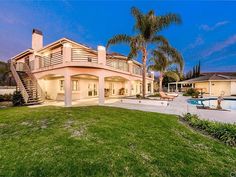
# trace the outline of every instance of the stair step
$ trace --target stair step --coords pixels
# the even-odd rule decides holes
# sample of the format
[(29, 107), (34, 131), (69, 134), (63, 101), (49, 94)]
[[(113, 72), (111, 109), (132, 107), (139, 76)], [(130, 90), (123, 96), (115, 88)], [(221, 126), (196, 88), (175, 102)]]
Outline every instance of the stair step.
[(30, 102), (26, 103), (26, 105), (33, 105), (42, 104), (44, 102)]

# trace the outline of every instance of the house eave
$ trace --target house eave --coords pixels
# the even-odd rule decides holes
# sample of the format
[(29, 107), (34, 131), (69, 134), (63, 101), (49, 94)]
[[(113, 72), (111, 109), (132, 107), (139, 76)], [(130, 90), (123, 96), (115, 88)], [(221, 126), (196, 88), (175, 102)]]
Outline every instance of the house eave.
[(18, 54), (11, 58), (11, 60), (16, 60), (25, 56), (29, 54), (31, 54), (35, 51), (32, 49), (28, 49)]

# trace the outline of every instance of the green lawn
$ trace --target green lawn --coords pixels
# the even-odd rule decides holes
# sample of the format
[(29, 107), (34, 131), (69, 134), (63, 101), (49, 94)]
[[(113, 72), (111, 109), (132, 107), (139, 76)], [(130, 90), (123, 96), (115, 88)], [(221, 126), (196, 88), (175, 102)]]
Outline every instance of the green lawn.
[(225, 145), (211, 138), (196, 132), (180, 122), (176, 116), (114, 108), (93, 106), (95, 107), (66, 108), (52, 107), (30, 108), (25, 107), (17, 108), (11, 108), (0, 110), (0, 176), (14, 176), (18, 177), (29, 176), (48, 176), (52, 177), (77, 176), (173, 176), (202, 176), (206, 177), (215, 176), (230, 176), (230, 172), (236, 172), (236, 149)]

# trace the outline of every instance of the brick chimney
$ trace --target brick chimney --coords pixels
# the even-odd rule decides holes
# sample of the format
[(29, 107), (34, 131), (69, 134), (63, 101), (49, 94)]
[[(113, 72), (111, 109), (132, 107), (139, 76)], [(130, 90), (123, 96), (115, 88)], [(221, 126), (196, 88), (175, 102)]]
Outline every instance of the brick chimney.
[(36, 51), (42, 48), (43, 48), (43, 35), (41, 31), (36, 29), (33, 29), (32, 34), (32, 49), (34, 49)]

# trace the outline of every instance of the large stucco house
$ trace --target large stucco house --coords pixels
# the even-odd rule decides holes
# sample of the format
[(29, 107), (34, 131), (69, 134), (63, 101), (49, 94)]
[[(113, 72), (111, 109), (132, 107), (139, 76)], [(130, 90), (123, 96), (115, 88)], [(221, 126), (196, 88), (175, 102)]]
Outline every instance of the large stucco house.
[[(107, 53), (106, 48), (102, 46), (98, 46), (96, 51), (84, 45), (65, 38), (63, 38), (45, 46), (43, 46), (43, 35), (41, 31), (34, 29), (32, 33), (32, 48), (26, 50), (11, 58), (11, 70), (16, 81), (18, 87), (27, 103), (35, 103), (43, 101), (44, 99), (53, 100), (59, 100), (64, 101), (66, 106), (70, 106), (73, 100), (79, 100), (91, 98), (98, 98), (100, 104), (104, 104), (105, 97), (112, 97), (136, 95), (141, 93), (142, 84), (141, 65), (139, 62), (132, 60), (128, 60), (126, 56), (116, 53)], [(146, 86), (147, 94), (153, 93), (153, 86), (154, 74), (148, 73), (146, 80)]]

